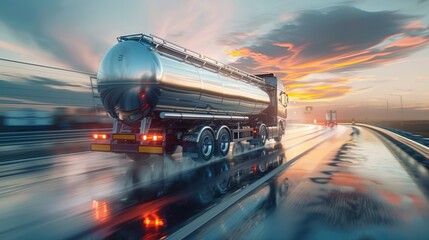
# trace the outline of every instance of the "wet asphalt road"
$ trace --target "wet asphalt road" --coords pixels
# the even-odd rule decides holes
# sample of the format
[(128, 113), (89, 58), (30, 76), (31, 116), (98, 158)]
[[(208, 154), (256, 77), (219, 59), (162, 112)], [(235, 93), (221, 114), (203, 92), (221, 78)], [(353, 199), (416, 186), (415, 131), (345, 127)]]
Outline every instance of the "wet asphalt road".
[[(278, 200), (279, 192), (282, 197), (274, 206), (257, 208), (243, 220), (244, 224), (240, 224), (233, 230), (220, 228), (231, 216), (220, 216), (210, 224), (193, 236), (197, 238), (214, 239), (219, 237), (219, 232), (224, 232), (223, 237), (227, 236), (236, 239), (428, 239), (429, 231), (427, 225), (429, 218), (429, 204), (424, 192), (409, 173), (402, 167), (404, 159), (399, 159), (389, 151), (375, 134), (363, 128), (356, 128), (360, 133), (349, 135), (349, 131), (339, 134), (314, 150), (277, 176), (277, 181), (281, 179), (287, 179), (287, 191), (275, 190)], [(417, 166), (421, 171), (425, 171), (427, 176), (427, 170)], [(258, 192), (252, 198), (256, 198), (262, 193)]]
[[(302, 157), (275, 178), (274, 188), (271, 183), (260, 187), (253, 197), (252, 206), (247, 207), (245, 200), (236, 206), (252, 210), (245, 214), (230, 209), (193, 234), (191, 238), (214, 238), (213, 231), (220, 233), (222, 238), (229, 237), (248, 239), (319, 239), (323, 237), (342, 239), (379, 239), (390, 238), (403, 239), (410, 234), (417, 239), (423, 239), (429, 232), (424, 226), (427, 221), (429, 205), (425, 196), (398, 160), (375, 135), (364, 129), (360, 129), (360, 134), (351, 135), (351, 127), (341, 126), (332, 129), (313, 126), (302, 125), (289, 128), (280, 148), (272, 142), (268, 143), (265, 155), (252, 155), (255, 149), (247, 145), (232, 148), (229, 159), (216, 161), (220, 167), (224, 160), (230, 166), (229, 171), (242, 171), (259, 167), (257, 158), (266, 158), (267, 153), (277, 157), (268, 159), (278, 161), (278, 155), (284, 155), (283, 164), (326, 138), (324, 143)], [(258, 174), (238, 182), (234, 187), (210, 201), (204, 207), (174, 206), (178, 202), (187, 202), (188, 196), (195, 196), (194, 191), (202, 192), (200, 187), (188, 187), (172, 193), (165, 193), (157, 199), (140, 203), (133, 202), (113, 207), (111, 203), (120, 202), (129, 197), (129, 189), (158, 185), (159, 180), (169, 176), (182, 176), (191, 174), (185, 169), (201, 169), (201, 166), (176, 154), (170, 158), (161, 160), (151, 156), (144, 167), (133, 163), (120, 154), (82, 152), (74, 154), (2, 163), (0, 173), (0, 239), (23, 239), (36, 238), (51, 239), (108, 237), (111, 232), (102, 230), (100, 235), (91, 235), (93, 229), (98, 229), (102, 226), (114, 226), (116, 231), (126, 228), (132, 230), (122, 231), (120, 236), (124, 238), (157, 237), (167, 236), (209, 208), (231, 197), (258, 178)], [(137, 231), (137, 237), (131, 225), (139, 218), (142, 226), (149, 209), (157, 210), (170, 207), (159, 219), (166, 226), (148, 231)], [(189, 210), (187, 214), (176, 211), (182, 217), (172, 217), (175, 207)], [(274, 191), (276, 200), (274, 204), (264, 204)], [(238, 219), (235, 223), (228, 225), (226, 219)], [(138, 174), (138, 183), (129, 179)], [(271, 162), (266, 167), (275, 167), (279, 165)], [(158, 165), (162, 160), (164, 164), (161, 171)], [(222, 225), (224, 230), (215, 230)], [(99, 199), (109, 199), (105, 203)]]

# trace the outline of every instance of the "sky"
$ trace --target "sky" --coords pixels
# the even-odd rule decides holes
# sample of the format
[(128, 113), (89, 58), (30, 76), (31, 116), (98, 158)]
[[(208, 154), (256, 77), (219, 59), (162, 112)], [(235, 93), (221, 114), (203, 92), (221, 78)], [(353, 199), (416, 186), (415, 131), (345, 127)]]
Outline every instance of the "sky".
[[(0, 0), (0, 58), (34, 63), (92, 73), (96, 73), (102, 57), (115, 43), (118, 36), (137, 33), (153, 34), (210, 57), (252, 73), (273, 73), (285, 83), (286, 91), (290, 95), (289, 119), (322, 119), (325, 111), (331, 109), (337, 110), (339, 118), (406, 120), (429, 119), (429, 0), (315, 0), (311, 1), (273, 0), (258, 1), (246, 0), (184, 0), (130, 1), (98, 0), (44, 0), (34, 1), (12, 0)], [(68, 102), (71, 106), (81, 100), (80, 94), (88, 94), (88, 77), (81, 74), (76, 76), (55, 70), (39, 70), (28, 67), (19, 67), (0, 61), (2, 101), (47, 102), (65, 94), (73, 99)], [(49, 91), (51, 100), (42, 99), (45, 95), (15, 97), (13, 91), (4, 90), (17, 88), (25, 85), (28, 91), (33, 87), (40, 92)], [(313, 112), (304, 112), (305, 106), (313, 106)], [(401, 97), (403, 101), (403, 110), (401, 115)]]

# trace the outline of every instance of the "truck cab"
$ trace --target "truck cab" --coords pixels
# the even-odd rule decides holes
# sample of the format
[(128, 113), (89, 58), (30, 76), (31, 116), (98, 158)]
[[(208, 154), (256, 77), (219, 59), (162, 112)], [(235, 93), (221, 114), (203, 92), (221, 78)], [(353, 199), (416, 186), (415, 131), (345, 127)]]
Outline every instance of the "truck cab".
[(263, 112), (266, 117), (263, 121), (268, 127), (269, 135), (274, 136), (282, 136), (284, 133), (286, 125), (287, 111), (287, 105), (289, 101), (288, 96), (285, 92), (283, 82), (276, 77), (273, 73), (267, 74), (260, 74), (255, 76), (262, 77), (270, 88), (267, 91), (270, 97), (270, 104), (268, 108), (263, 111)]

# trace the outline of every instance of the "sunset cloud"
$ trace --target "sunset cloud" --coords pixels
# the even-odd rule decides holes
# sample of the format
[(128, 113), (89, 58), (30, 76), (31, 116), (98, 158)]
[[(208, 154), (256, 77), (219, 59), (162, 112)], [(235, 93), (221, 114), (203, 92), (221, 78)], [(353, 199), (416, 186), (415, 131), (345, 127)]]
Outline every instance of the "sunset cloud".
[(346, 85), (350, 82), (350, 79), (344, 78), (320, 78), (316, 76), (309, 76), (309, 77), (296, 81), (292, 82), (286, 86), (286, 90), (291, 98), (307, 101), (312, 101), (331, 100), (342, 96), (350, 92), (352, 89), (351, 87)]
[(261, 36), (251, 44), (236, 48), (228, 52), (231, 57), (239, 57), (233, 65), (251, 72), (261, 73), (266, 72), (273, 72), (286, 83), (287, 88), (292, 96), (310, 100), (318, 98), (334, 98), (342, 96), (350, 92), (351, 88), (344, 83), (329, 80), (323, 85), (314, 84), (310, 81), (303, 79), (314, 74), (330, 72), (336, 73), (353, 69), (366, 68), (403, 58), (427, 45), (429, 40), (429, 33), (428, 28), (414, 17), (391, 11), (370, 12), (352, 7), (341, 6), (323, 11), (305, 11), (298, 14), (293, 18), (289, 18), (281, 25), (267, 34)]

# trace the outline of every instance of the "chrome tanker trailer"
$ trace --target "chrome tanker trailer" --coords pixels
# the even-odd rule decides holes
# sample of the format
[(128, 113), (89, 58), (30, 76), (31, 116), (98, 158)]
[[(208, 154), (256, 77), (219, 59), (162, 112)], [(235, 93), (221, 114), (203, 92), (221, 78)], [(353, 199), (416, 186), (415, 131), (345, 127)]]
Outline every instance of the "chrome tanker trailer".
[(269, 138), (280, 142), (285, 130), (287, 97), (282, 83), (273, 74), (253, 75), (216, 61), (152, 35), (137, 34), (118, 37), (118, 42), (104, 57), (100, 65), (97, 77), (97, 89), (104, 107), (109, 115), (114, 118), (114, 125), (111, 133), (94, 133), (90, 150), (126, 153), (133, 159), (138, 159), (141, 154), (172, 154), (178, 146), (182, 146), (183, 156), (206, 161), (215, 156), (227, 156), (232, 142), (247, 141), (251, 144), (264, 145)]

